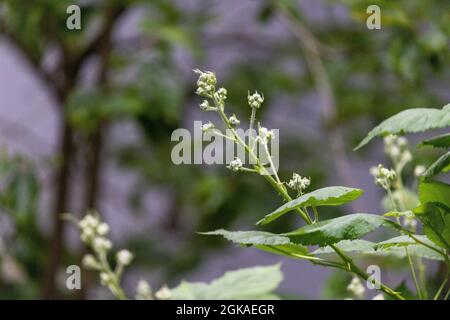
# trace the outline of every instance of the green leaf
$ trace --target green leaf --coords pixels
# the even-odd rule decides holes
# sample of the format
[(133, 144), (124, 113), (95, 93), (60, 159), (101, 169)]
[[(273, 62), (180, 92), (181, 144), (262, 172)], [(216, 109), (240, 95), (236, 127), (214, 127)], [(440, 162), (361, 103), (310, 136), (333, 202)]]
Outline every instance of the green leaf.
[(277, 289), (283, 278), (279, 264), (270, 266), (261, 266), (230, 271), (226, 272), (223, 276), (209, 283), (197, 283), (183, 282), (177, 287), (172, 290), (173, 298), (179, 300), (234, 300), (243, 299), (247, 300), (258, 299), (278, 299), (272, 292)]
[(419, 198), (422, 205), (428, 202), (434, 202), (432, 203), (438, 202), (443, 204), (450, 209), (450, 185), (443, 182), (438, 181), (434, 181), (421, 181), (419, 185)]
[(450, 103), (441, 109), (427, 108), (418, 108), (405, 110), (387, 119), (371, 130), (355, 149), (355, 150), (359, 149), (378, 136), (385, 136), (391, 134), (401, 135), (407, 133), (412, 133), (421, 132), (432, 129), (442, 128), (450, 126)]
[[(417, 244), (414, 239), (406, 235), (395, 237), (382, 242), (376, 244), (375, 247), (376, 250), (387, 254), (391, 253), (399, 257), (404, 258), (406, 257), (406, 252), (404, 247), (408, 247), (408, 253), (411, 255), (433, 260), (437, 260), (444, 261), (444, 257), (435, 251), (421, 244)], [(424, 243), (437, 249), (438, 249), (430, 239), (423, 235), (413, 235), (418, 239)]]
[(446, 133), (446, 134), (441, 135), (425, 140), (420, 143), (420, 145), (427, 145), (432, 146), (436, 148), (450, 148), (450, 133)]
[(422, 176), (426, 178), (430, 178), (442, 172), (448, 172), (450, 169), (450, 152), (448, 152), (443, 155), (437, 160), (424, 172)]
[(236, 244), (244, 246), (253, 246), (261, 250), (287, 256), (291, 258), (308, 258), (308, 249), (301, 245), (292, 243), (288, 237), (267, 232), (257, 231), (230, 231), (219, 229), (219, 230), (208, 232), (200, 233), (206, 235), (220, 235)]
[(323, 246), (333, 244), (343, 240), (350, 240), (357, 239), (371, 232), (384, 224), (390, 224), (388, 220), (381, 216), (363, 213), (357, 213), (323, 221), (310, 225), (305, 226), (289, 233), (283, 234), (291, 239), (292, 242), (307, 245), (316, 245)]
[[(408, 248), (410, 255), (416, 256), (428, 259), (441, 261), (444, 260), (442, 255), (440, 255), (436, 252), (420, 244), (415, 244), (413, 240), (406, 236), (400, 236), (377, 244), (370, 241), (362, 240), (344, 240), (337, 243), (336, 246), (340, 249), (348, 254), (353, 254), (375, 257), (390, 257), (400, 259), (406, 258), (406, 252), (402, 246), (408, 245)], [(335, 254), (335, 251), (329, 246), (320, 248), (311, 253), (313, 255), (322, 255)], [(428, 244), (433, 244), (427, 237), (415, 235), (421, 240), (426, 238), (425, 242)], [(409, 238), (409, 241), (403, 238), (404, 237)]]
[[(374, 248), (375, 243), (365, 240), (358, 239), (356, 240), (343, 240), (337, 243), (336, 242), (336, 246), (343, 251), (347, 253), (370, 254), (372, 254), (376, 252)], [(313, 255), (330, 254), (335, 254), (335, 251), (329, 246), (318, 248), (318, 249), (312, 252)]]
[(444, 205), (440, 203), (436, 202), (429, 202), (422, 205), (416, 210), (415, 209), (416, 216), (420, 219), (424, 226), (423, 231), (431, 241), (432, 241), (437, 245), (445, 249), (450, 251), (450, 209)]
[[(414, 239), (407, 235), (401, 235), (375, 244), (375, 248), (376, 250), (380, 249), (384, 249), (392, 247), (402, 247), (411, 245), (416, 243)], [(426, 244), (433, 245), (432, 243), (426, 236), (422, 235), (412, 235), (415, 237)]]
[(419, 185), (419, 197), (422, 204), (414, 210), (414, 212), (424, 225), (424, 232), (430, 240), (431, 240), (437, 245), (447, 250), (450, 250), (450, 185), (437, 181), (421, 181)]
[(228, 240), (240, 245), (278, 245), (289, 244), (290, 242), (289, 238), (284, 236), (267, 232), (257, 231), (229, 231), (222, 229), (201, 233), (199, 234), (208, 235), (220, 235)]
[(314, 207), (321, 206), (335, 206), (344, 204), (353, 201), (363, 194), (363, 190), (339, 186), (332, 186), (319, 189), (303, 195), (285, 204), (273, 212), (265, 216), (265, 217), (256, 223), (259, 225), (263, 225), (269, 223), (295, 208), (310, 206)]

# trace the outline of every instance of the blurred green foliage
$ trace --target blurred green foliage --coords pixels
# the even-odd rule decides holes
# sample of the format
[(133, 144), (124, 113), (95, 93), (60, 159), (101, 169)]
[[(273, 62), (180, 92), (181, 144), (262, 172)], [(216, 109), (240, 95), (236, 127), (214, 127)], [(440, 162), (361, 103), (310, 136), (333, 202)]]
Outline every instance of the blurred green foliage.
[[(165, 281), (173, 281), (199, 265), (209, 250), (219, 248), (222, 242), (199, 237), (195, 232), (230, 227), (237, 223), (248, 224), (276, 207), (276, 197), (251, 177), (235, 176), (218, 167), (174, 166), (170, 159), (170, 136), (174, 129), (186, 126), (186, 118), (193, 113), (198, 100), (193, 94), (194, 77), (190, 72), (191, 67), (221, 65), (214, 52), (235, 51), (238, 45), (247, 48), (219, 75), (229, 92), (229, 105), (243, 119), (248, 113), (247, 107), (241, 103), (249, 90), (257, 89), (266, 95), (265, 106), (276, 108), (277, 98), (284, 97), (295, 107), (300, 99), (316, 90), (316, 84), (306, 68), (305, 56), (298, 41), (287, 30), (275, 38), (247, 35), (246, 30), (225, 42), (226, 30), (211, 31), (229, 12), (223, 11), (219, 1), (197, 0), (188, 6), (176, 1), (154, 0), (80, 1), (83, 15), (83, 29), (77, 32), (65, 29), (66, 7), (78, 1), (60, 0), (21, 1), (1, 0), (0, 5), (0, 31), (18, 44), (32, 62), (40, 64), (50, 49), (55, 47), (70, 60), (60, 62), (66, 64), (81, 55), (98, 27), (98, 21), (113, 8), (141, 12), (140, 31), (129, 40), (118, 39), (107, 58), (107, 81), (101, 84), (85, 85), (78, 83), (71, 89), (64, 104), (64, 112), (70, 124), (82, 135), (89, 135), (105, 125), (126, 120), (138, 127), (141, 134), (138, 141), (124, 145), (115, 145), (114, 159), (125, 170), (136, 173), (138, 179), (129, 192), (130, 212), (139, 213), (145, 209), (144, 202), (149, 190), (156, 187), (168, 192), (171, 200), (169, 211), (162, 224), (145, 233), (129, 235), (128, 245), (136, 254), (136, 264), (162, 271)], [(324, 2), (325, 21), (315, 21), (294, 0), (272, 1), (260, 1), (258, 10), (250, 17), (244, 12), (238, 13), (259, 29), (268, 30), (281, 19), (280, 6), (286, 8), (309, 30), (326, 49), (322, 57), (336, 101), (336, 117), (321, 124), (325, 133), (305, 136), (294, 133), (283, 136), (280, 153), (284, 163), (280, 175), (288, 176), (300, 167), (303, 175), (312, 177), (313, 187), (320, 185), (332, 171), (333, 157), (323, 157), (323, 151), (328, 149), (325, 134), (328, 126), (345, 127), (348, 153), (372, 125), (405, 108), (440, 105), (444, 104), (443, 92), (448, 84), (450, 2), (441, 0), (361, 1), (345, 0)], [(36, 297), (43, 266), (41, 252), (45, 237), (37, 221), (41, 184), (28, 160), (12, 158), (3, 165), (7, 176), (1, 199), (2, 209), (15, 221), (15, 234), (22, 239), (9, 249), (34, 281), (28, 294), (0, 289), (0, 297)], [(369, 4), (378, 4), (382, 9), (382, 31), (370, 31), (365, 27), (366, 9)], [(344, 14), (334, 16), (332, 7), (344, 7)], [(284, 230), (289, 226), (275, 223), (271, 231)], [(175, 247), (166, 238), (174, 236), (179, 244)], [(330, 211), (330, 217), (338, 215), (340, 211)], [(265, 117), (266, 107), (260, 116)], [(212, 37), (219, 40), (208, 42)]]
[(44, 259), (43, 250), (45, 243), (39, 224), (39, 200), (41, 193), (41, 184), (37, 175), (35, 165), (27, 159), (21, 156), (10, 156), (3, 150), (0, 156), (0, 210), (6, 213), (6, 217), (2, 217), (3, 225), (11, 223), (13, 231), (7, 233), (6, 237), (0, 236), (0, 261), (2, 276), (0, 276), (0, 298), (33, 298), (38, 294), (39, 284), (38, 280), (42, 272)]

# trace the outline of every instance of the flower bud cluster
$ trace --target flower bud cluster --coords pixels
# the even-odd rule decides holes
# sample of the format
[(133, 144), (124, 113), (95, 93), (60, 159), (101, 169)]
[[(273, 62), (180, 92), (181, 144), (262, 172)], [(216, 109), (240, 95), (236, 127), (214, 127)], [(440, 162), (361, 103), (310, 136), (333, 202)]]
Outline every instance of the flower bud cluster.
[(83, 266), (86, 268), (95, 270), (99, 272), (100, 280), (101, 284), (108, 287), (118, 298), (123, 298), (125, 297), (121, 288), (120, 287), (120, 280), (123, 268), (131, 263), (134, 257), (130, 251), (126, 250), (121, 250), (116, 253), (116, 265), (115, 270), (110, 266), (107, 257), (109, 252), (112, 248), (112, 243), (109, 239), (105, 238), (109, 231), (109, 227), (106, 223), (101, 221), (99, 215), (94, 212), (90, 212), (77, 223), (81, 231), (81, 240), (85, 243), (92, 249), (94, 254), (87, 254), (83, 257), (82, 262)]
[(310, 184), (310, 179), (305, 177), (301, 177), (299, 174), (295, 173), (293, 173), (293, 176), (291, 180), (287, 183), (288, 187), (294, 190), (296, 190), (300, 192), (306, 189)]
[(100, 221), (98, 214), (94, 213), (89, 213), (77, 224), (80, 228), (81, 232), (81, 240), (85, 243), (93, 247), (94, 250), (98, 252), (111, 250), (113, 244), (105, 237), (109, 231), (109, 226), (105, 223)]
[[(213, 95), (215, 91), (215, 86), (217, 82), (217, 81), (216, 77), (214, 73), (209, 71), (203, 72), (197, 69), (193, 71), (200, 75), (199, 76), (197, 83), (197, 89), (196, 94), (203, 97), (207, 97), (209, 98), (213, 97)], [(226, 91), (225, 94), (226, 96)]]
[(401, 163), (405, 164), (412, 160), (412, 156), (411, 152), (407, 149), (408, 147), (408, 142), (406, 138), (393, 135), (389, 135), (383, 139), (384, 143), (384, 148), (387, 155), (391, 158), (394, 163)]
[(239, 121), (235, 115), (232, 115), (228, 120), (230, 124), (234, 127), (240, 124), (240, 119)]
[(231, 161), (232, 162), (226, 167), (234, 172), (240, 171), (243, 166), (243, 164), (240, 158), (235, 158), (235, 159)]
[(262, 128), (259, 128), (259, 134), (257, 138), (258, 141), (264, 144), (266, 144), (273, 139), (274, 139), (275, 135), (275, 132), (264, 127), (260, 127)]
[(426, 167), (422, 165), (416, 165), (414, 169), (414, 173), (415, 177), (419, 177), (426, 171)]
[(201, 132), (206, 132), (210, 130), (215, 128), (214, 124), (210, 122), (203, 124), (201, 130), (203, 131)]
[(159, 290), (154, 293), (153, 292), (151, 286), (146, 281), (142, 280), (140, 280), (137, 285), (136, 290), (136, 294), (135, 296), (136, 300), (155, 300), (153, 299), (162, 300), (168, 300), (172, 299), (172, 292), (166, 285), (162, 286)]
[(222, 103), (226, 100), (227, 96), (227, 90), (225, 88), (221, 88), (214, 94), (214, 98), (221, 103)]
[(391, 187), (396, 178), (396, 173), (394, 170), (385, 168), (382, 164), (380, 164), (376, 167), (372, 167), (370, 170), (371, 175), (374, 177), (375, 181), (376, 184), (387, 190)]
[(257, 92), (253, 93), (255, 94), (250, 95), (250, 92), (248, 95), (248, 103), (251, 108), (254, 108), (259, 109), (264, 100), (264, 97)]

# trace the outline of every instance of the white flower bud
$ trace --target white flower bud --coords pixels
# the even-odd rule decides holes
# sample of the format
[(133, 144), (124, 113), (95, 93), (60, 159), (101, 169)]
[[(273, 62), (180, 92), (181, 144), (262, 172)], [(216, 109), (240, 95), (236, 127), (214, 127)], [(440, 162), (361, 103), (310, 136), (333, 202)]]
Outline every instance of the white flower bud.
[(371, 167), (370, 172), (372, 176), (373, 174), (375, 181), (375, 183), (385, 189), (389, 188), (392, 183), (395, 179), (396, 177), (396, 173), (394, 170), (385, 168), (382, 164), (379, 164), (378, 167)]
[(413, 157), (412, 156), (411, 152), (407, 150), (406, 150), (402, 153), (401, 157), (401, 161), (405, 163), (406, 163), (412, 160)]
[(81, 229), (92, 228), (96, 228), (100, 222), (98, 218), (90, 214), (88, 214), (79, 222), (79, 226)]
[(204, 111), (208, 110), (210, 107), (209, 102), (206, 100), (204, 100), (200, 105), (200, 109)]
[(120, 250), (117, 254), (117, 262), (120, 264), (125, 265), (123, 266), (129, 265), (134, 257), (133, 255), (130, 251), (126, 250)]
[(417, 165), (414, 169), (414, 175), (417, 177), (421, 176), (426, 170), (426, 167), (422, 165)]
[(417, 226), (417, 220), (412, 217), (405, 216), (404, 218), (403, 216), (403, 222), (402, 224), (404, 228), (410, 230), (415, 231), (415, 230)]
[(95, 237), (93, 240), (93, 249), (98, 252), (107, 251), (111, 249), (112, 247), (112, 243), (108, 239), (101, 237)]
[(158, 290), (155, 294), (156, 299), (161, 300), (167, 300), (171, 299), (172, 295), (171, 291), (165, 284), (163, 287)]
[(108, 224), (107, 224), (103, 222), (98, 225), (96, 230), (98, 235), (104, 236), (105, 235), (109, 232), (109, 228)]
[(222, 101), (226, 100), (227, 96), (227, 90), (224, 88), (220, 88), (215, 94), (215, 98), (220, 101)]
[(113, 279), (112, 280), (111, 276), (104, 272), (100, 273), (100, 280), (102, 285), (107, 285), (111, 283)]
[(372, 298), (372, 300), (385, 300), (384, 295), (380, 293), (380, 294), (377, 295)]
[(240, 119), (239, 121), (235, 115), (232, 115), (229, 119), (229, 121), (232, 126), (236, 126), (240, 124)]
[(198, 74), (199, 74), (199, 77), (197, 83), (198, 88), (196, 92), (198, 95), (207, 97), (211, 97), (215, 87), (217, 80), (215, 74), (209, 71), (203, 72), (197, 69), (193, 71)]
[(202, 125), (202, 129), (201, 127), (202, 132), (205, 132), (214, 128), (215, 127), (213, 123), (209, 122), (207, 123)]
[(91, 269), (95, 269), (95, 270), (100, 268), (100, 265), (94, 256), (90, 254), (87, 254), (83, 257), (82, 262), (83, 266), (86, 268)]
[(383, 140), (384, 144), (388, 146), (394, 144), (395, 142), (395, 136), (391, 135), (389, 135), (383, 138)]
[(260, 127), (262, 128), (259, 128), (259, 135), (258, 140), (262, 142), (263, 143), (267, 143), (274, 138), (275, 134), (273, 130), (268, 130), (268, 129), (264, 127)]
[(242, 159), (237, 158), (233, 160), (232, 160), (229, 165), (228, 168), (234, 172), (236, 172), (240, 170), (242, 168), (243, 164), (241, 160)]
[(370, 169), (370, 171), (369, 171), (371, 175), (375, 177), (379, 174), (379, 170), (378, 167), (374, 166), (373, 165)]
[(355, 296), (361, 299), (362, 298), (364, 297), (365, 289), (358, 277), (353, 277), (352, 281), (351, 282), (347, 287), (348, 290)]
[(406, 147), (408, 143), (407, 139), (404, 137), (398, 137), (397, 141), (397, 145), (400, 147)]
[(81, 234), (81, 240), (84, 242), (90, 242), (93, 238), (95, 236), (95, 232), (93, 228), (89, 227), (86, 227), (82, 229)]
[(395, 158), (399, 156), (401, 152), (400, 148), (394, 145), (395, 146), (392, 146), (387, 150), (389, 154), (392, 158)]
[(139, 280), (139, 281), (136, 288), (136, 299), (139, 300), (152, 300), (152, 289), (150, 285), (145, 281), (143, 280)]
[(255, 91), (256, 92), (252, 95), (248, 94), (248, 103), (251, 108), (260, 108), (260, 107), (264, 100), (264, 97), (257, 92)]
[(305, 177), (301, 177), (299, 174), (295, 173), (293, 173), (293, 176), (291, 180), (287, 183), (288, 187), (294, 190), (301, 191), (306, 189), (310, 184), (310, 179)]

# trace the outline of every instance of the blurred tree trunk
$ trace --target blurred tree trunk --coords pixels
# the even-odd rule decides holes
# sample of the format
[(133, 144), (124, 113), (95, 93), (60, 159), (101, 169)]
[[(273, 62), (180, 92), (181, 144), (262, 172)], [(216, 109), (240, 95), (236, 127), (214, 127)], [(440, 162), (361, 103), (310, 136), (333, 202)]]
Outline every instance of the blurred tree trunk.
[(42, 295), (43, 299), (53, 299), (57, 298), (56, 279), (58, 268), (61, 262), (62, 253), (64, 250), (64, 245), (63, 241), (64, 235), (64, 222), (61, 218), (61, 213), (68, 212), (68, 194), (70, 183), (72, 176), (71, 160), (75, 153), (73, 137), (74, 132), (69, 123), (64, 119), (61, 120), (63, 128), (59, 144), (59, 166), (56, 173), (54, 183), (56, 187), (53, 212), (52, 213), (53, 231), (50, 244), (48, 263), (44, 280)]
[[(74, 132), (65, 116), (64, 108), (69, 95), (76, 86), (76, 79), (85, 61), (93, 55), (99, 54), (102, 60), (99, 72), (98, 87), (102, 89), (107, 79), (106, 74), (108, 63), (108, 58), (111, 48), (111, 36), (116, 22), (126, 9), (126, 5), (114, 4), (106, 10), (103, 20), (103, 24), (98, 33), (80, 54), (74, 56), (72, 52), (66, 50), (61, 43), (63, 54), (60, 72), (64, 75), (64, 80), (62, 87), (58, 87), (58, 83), (55, 83), (60, 99), (60, 103), (64, 126), (63, 133), (60, 143), (59, 152), (61, 156), (61, 165), (57, 174), (54, 210), (52, 215), (54, 224), (50, 247), (49, 262), (43, 285), (42, 298), (47, 299), (58, 298), (57, 281), (57, 274), (65, 248), (64, 243), (64, 235), (65, 223), (61, 218), (61, 214), (69, 211), (68, 193), (72, 174), (71, 159), (76, 158), (76, 149), (74, 141)], [(99, 179), (101, 164), (101, 154), (103, 143), (103, 126), (99, 122), (99, 126), (91, 136), (92, 143), (90, 147), (85, 170), (85, 209), (91, 209), (97, 207), (97, 200), (99, 192)], [(80, 298), (84, 298), (89, 281), (87, 281), (80, 292)]]
[[(102, 163), (102, 156), (104, 132), (104, 124), (100, 124), (96, 131), (87, 137), (89, 146), (86, 156), (86, 163), (84, 181), (84, 189), (85, 187), (84, 198), (85, 203), (84, 206), (85, 210), (98, 209), (98, 200), (101, 195), (101, 186), (100, 182)], [(89, 272), (84, 272), (81, 281), (81, 289), (76, 297), (83, 300), (87, 298), (87, 293), (93, 281), (93, 274)], [(88, 249), (84, 246), (80, 255), (79, 261), (81, 261), (82, 257), (87, 253)]]

